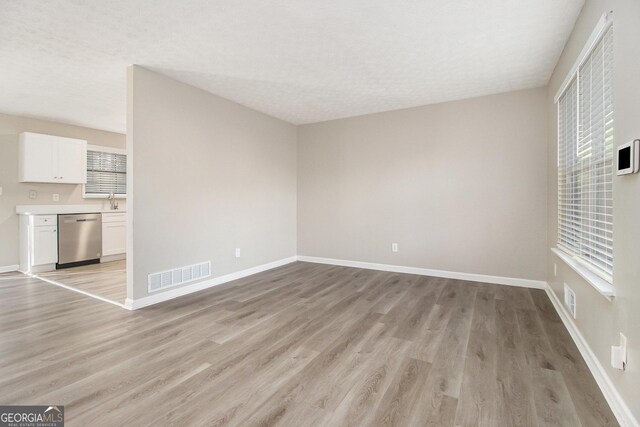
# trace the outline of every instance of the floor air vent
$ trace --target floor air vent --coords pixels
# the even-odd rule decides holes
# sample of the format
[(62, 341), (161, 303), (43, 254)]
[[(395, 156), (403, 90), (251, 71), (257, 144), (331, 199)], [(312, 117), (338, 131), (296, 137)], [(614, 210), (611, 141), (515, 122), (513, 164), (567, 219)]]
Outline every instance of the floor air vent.
[(565, 283), (564, 286), (564, 301), (565, 305), (571, 314), (574, 319), (576, 318), (576, 296), (574, 291)]
[(150, 274), (148, 276), (148, 291), (152, 292), (167, 288), (184, 284), (189, 282), (206, 278), (211, 276), (211, 261), (201, 263), (192, 265)]

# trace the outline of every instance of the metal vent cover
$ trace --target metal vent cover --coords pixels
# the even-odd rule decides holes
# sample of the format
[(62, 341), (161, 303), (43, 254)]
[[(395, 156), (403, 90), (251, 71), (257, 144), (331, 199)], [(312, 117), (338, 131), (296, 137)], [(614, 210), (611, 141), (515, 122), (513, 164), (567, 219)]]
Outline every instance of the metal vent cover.
[(148, 275), (148, 292), (151, 293), (160, 290), (188, 283), (194, 281), (206, 278), (211, 276), (211, 262), (209, 261), (191, 265), (153, 273)]

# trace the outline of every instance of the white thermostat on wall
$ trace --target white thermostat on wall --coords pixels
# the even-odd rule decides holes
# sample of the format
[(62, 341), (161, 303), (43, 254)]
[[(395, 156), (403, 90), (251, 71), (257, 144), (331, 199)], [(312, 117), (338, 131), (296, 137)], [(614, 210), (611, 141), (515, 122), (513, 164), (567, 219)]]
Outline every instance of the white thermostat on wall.
[(637, 139), (628, 143), (621, 145), (617, 148), (617, 175), (624, 175), (638, 172), (640, 165), (640, 161), (639, 157), (640, 151), (640, 139)]

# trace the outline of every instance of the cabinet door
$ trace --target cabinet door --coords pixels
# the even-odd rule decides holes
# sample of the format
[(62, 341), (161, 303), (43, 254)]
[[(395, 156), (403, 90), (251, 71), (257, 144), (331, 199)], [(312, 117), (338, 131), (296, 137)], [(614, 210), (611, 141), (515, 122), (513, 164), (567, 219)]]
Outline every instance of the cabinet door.
[(69, 138), (57, 137), (57, 151), (55, 160), (57, 164), (57, 178), (56, 182), (63, 183), (79, 184), (86, 183), (86, 141)]
[(110, 222), (102, 224), (102, 250), (103, 256), (116, 255), (126, 253), (126, 222)]
[(35, 226), (34, 231), (33, 260), (32, 265), (36, 266), (37, 265), (52, 264), (58, 262), (58, 251), (57, 230), (57, 226)]
[(43, 183), (57, 182), (54, 166), (54, 159), (57, 148), (57, 138), (47, 135), (31, 133), (23, 133), (20, 135), (19, 158), (19, 176), (20, 182), (45, 182)]

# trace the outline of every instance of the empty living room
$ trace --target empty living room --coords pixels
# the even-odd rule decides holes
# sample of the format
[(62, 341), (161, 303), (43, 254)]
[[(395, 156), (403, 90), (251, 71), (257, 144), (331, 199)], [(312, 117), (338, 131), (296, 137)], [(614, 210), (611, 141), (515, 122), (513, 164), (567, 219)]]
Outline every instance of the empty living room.
[(288, 0), (235, 2), (216, 0), (0, 0), (0, 427), (125, 426), (640, 426), (640, 0), (431, 0), (400, 2), (377, 0)]

